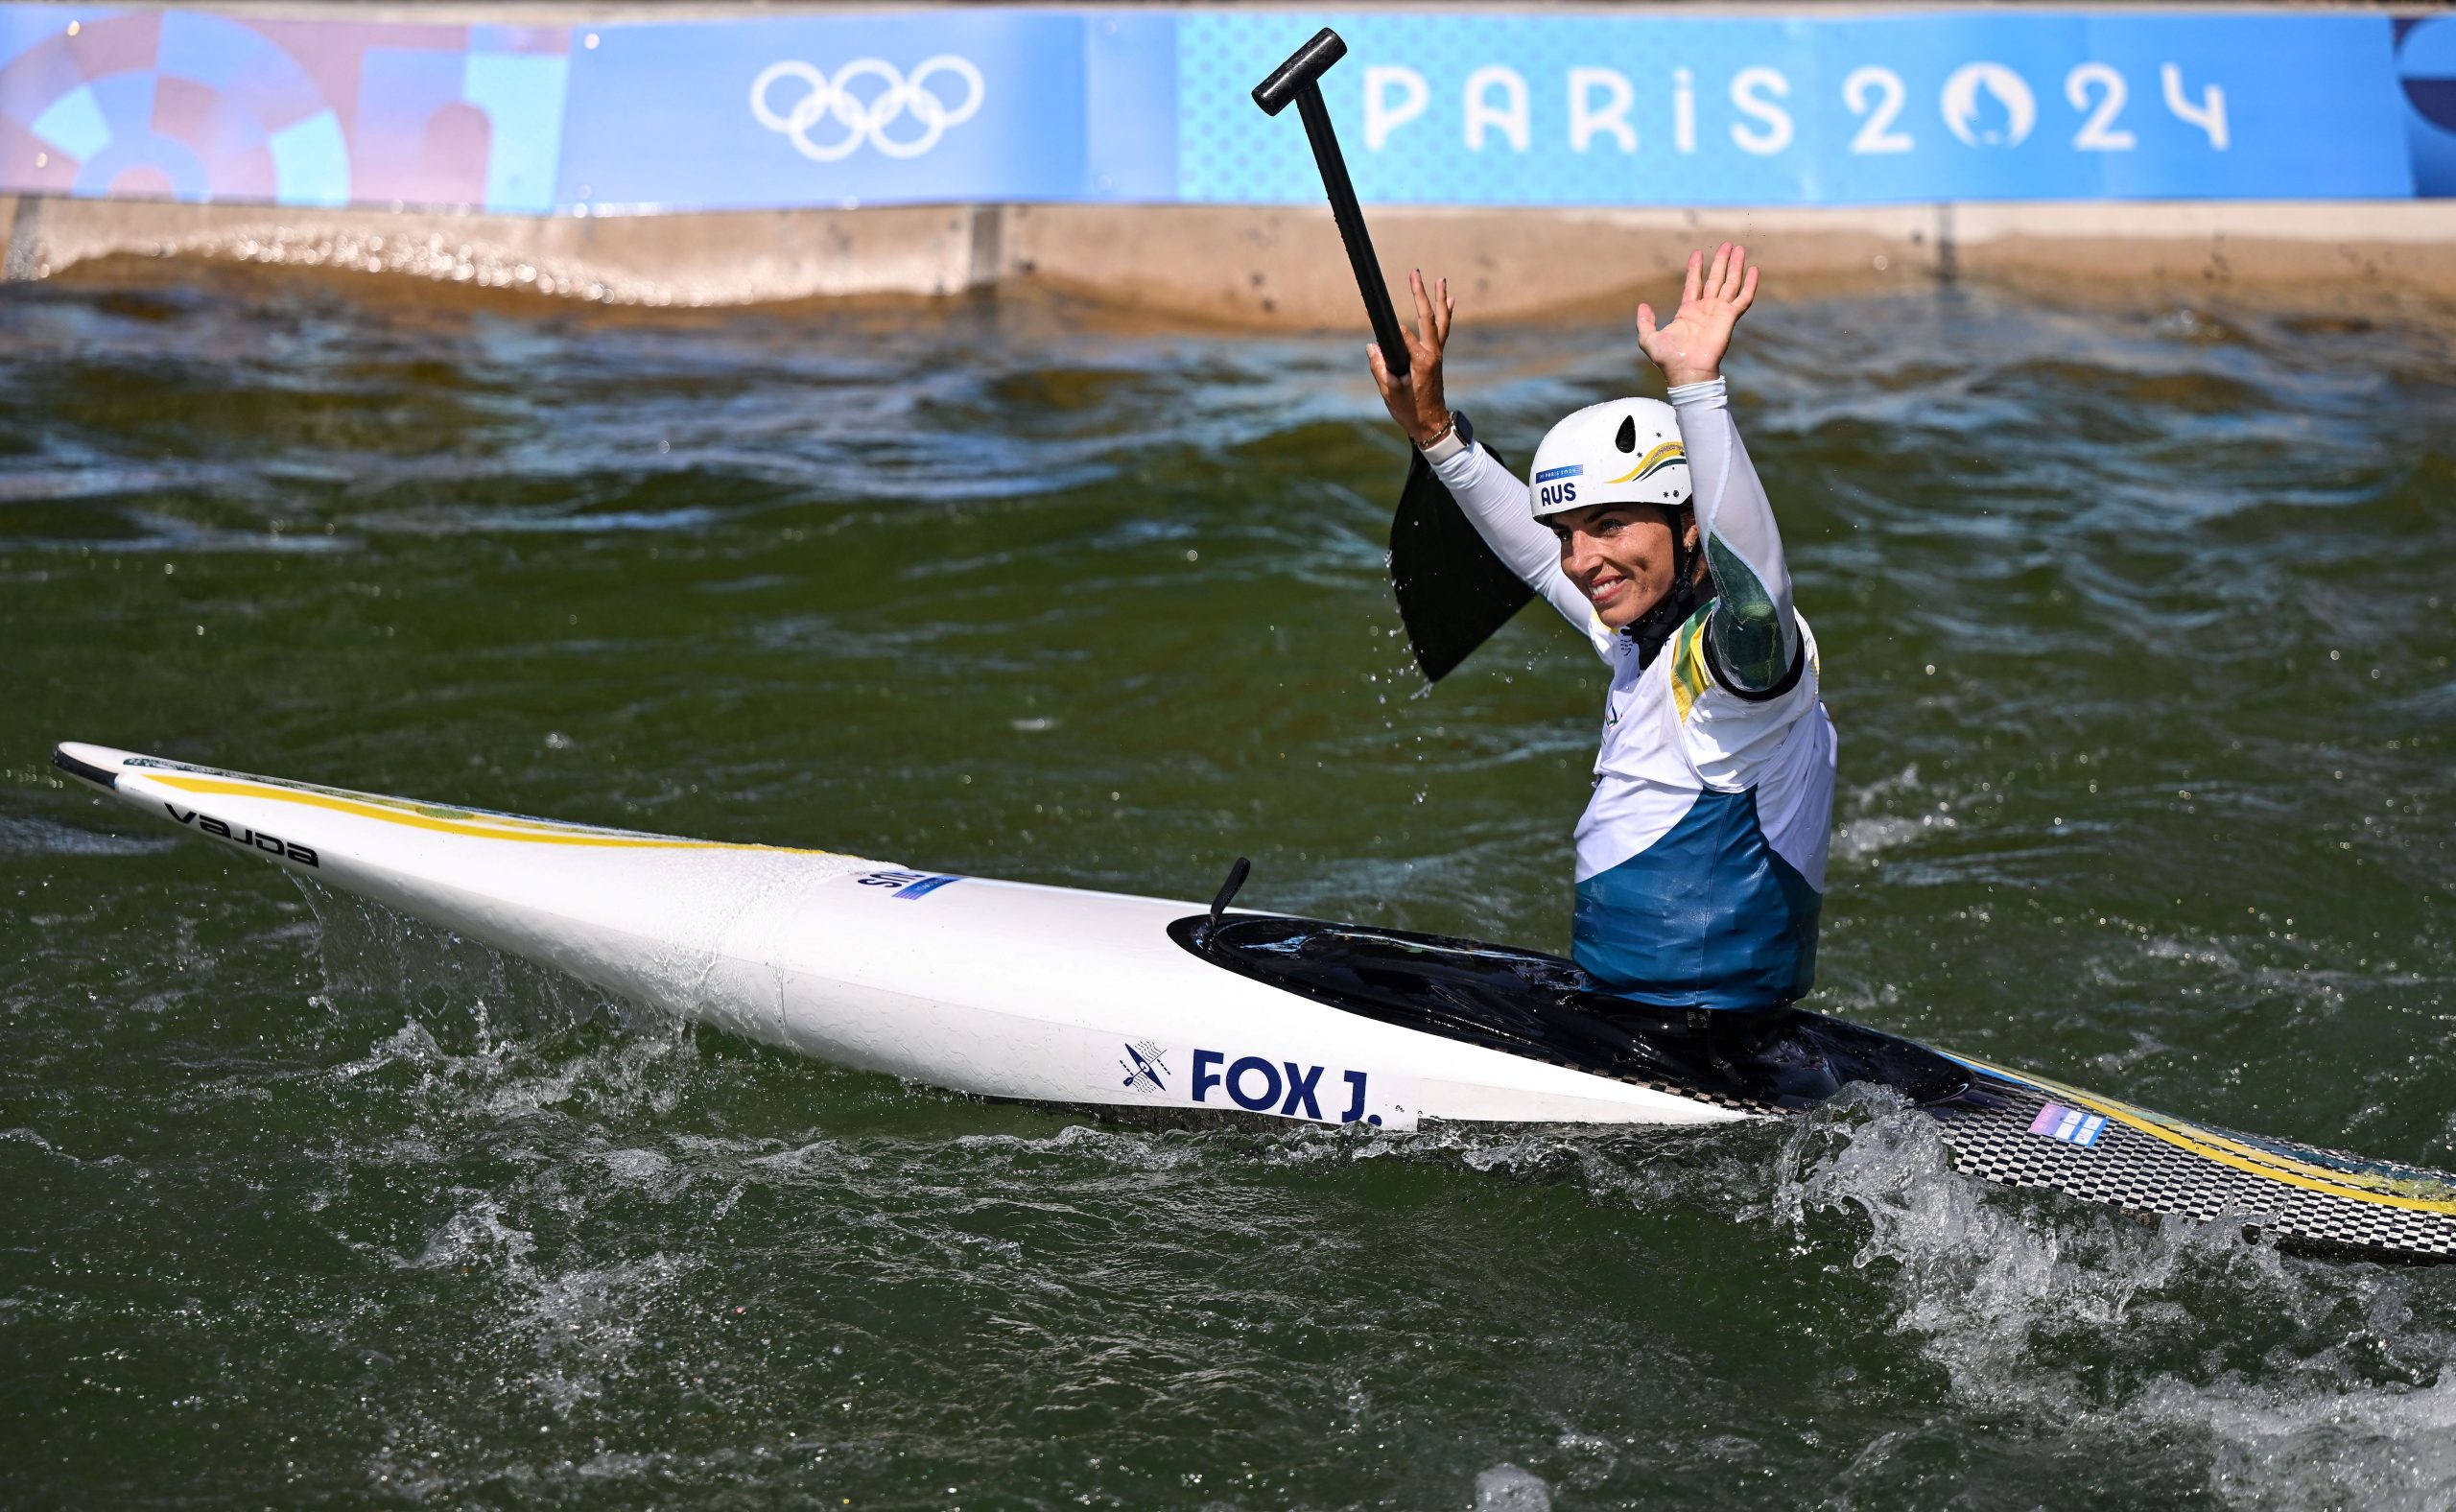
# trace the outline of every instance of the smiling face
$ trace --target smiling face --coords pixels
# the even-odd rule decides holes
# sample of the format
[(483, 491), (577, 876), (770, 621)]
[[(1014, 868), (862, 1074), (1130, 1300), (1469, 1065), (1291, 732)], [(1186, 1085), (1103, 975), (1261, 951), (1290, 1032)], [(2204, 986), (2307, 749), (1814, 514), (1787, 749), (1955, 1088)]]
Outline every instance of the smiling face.
[(1543, 519), (1559, 540), (1564, 573), (1585, 593), (1603, 625), (1616, 630), (1631, 626), (1655, 606), (1673, 586), (1672, 527), (1678, 517), (1693, 550), (1695, 543), (1694, 518), (1661, 506), (1632, 503), (1600, 505), (1554, 513)]

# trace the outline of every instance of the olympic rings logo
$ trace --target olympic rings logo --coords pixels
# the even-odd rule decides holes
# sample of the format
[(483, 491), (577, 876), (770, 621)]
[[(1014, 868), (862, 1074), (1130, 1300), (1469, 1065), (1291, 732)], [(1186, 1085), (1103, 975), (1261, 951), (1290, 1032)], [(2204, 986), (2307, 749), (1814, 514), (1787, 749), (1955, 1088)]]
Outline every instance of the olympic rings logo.
[[(980, 108), (985, 93), (981, 72), (968, 59), (950, 54), (925, 59), (908, 79), (892, 65), (876, 58), (858, 59), (841, 66), (830, 77), (807, 62), (787, 59), (770, 64), (755, 80), (748, 94), (751, 111), (764, 128), (788, 135), (796, 151), (815, 161), (831, 162), (846, 158), (866, 141), (887, 157), (915, 158), (937, 145), (946, 130), (971, 118)], [(785, 80), (796, 81), (804, 91), (781, 114), (769, 101), (773, 87)], [(949, 105), (930, 84), (941, 76), (964, 88), (959, 104)], [(887, 129), (908, 114), (919, 123), (917, 134), (891, 136)], [(878, 85), (878, 92), (865, 101), (853, 86), (865, 83)], [(814, 141), (813, 130), (832, 121), (833, 125)]]

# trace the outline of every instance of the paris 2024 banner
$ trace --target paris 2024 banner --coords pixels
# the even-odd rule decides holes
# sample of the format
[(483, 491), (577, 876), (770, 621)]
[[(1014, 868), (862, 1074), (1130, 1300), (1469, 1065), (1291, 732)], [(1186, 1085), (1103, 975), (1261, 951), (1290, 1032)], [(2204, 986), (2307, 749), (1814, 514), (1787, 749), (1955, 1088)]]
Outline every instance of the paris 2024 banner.
[(1843, 16), (956, 9), (539, 27), (309, 19), (198, 11), (0, 5), (0, 192), (312, 205), (427, 206), (571, 215), (925, 202), (1307, 203), (1320, 193), (1301, 130), (1252, 106), (1250, 87), (1319, 26), (1337, 27), (1351, 50), (1324, 83), (1362, 198), (1370, 202), (1490, 206), (1836, 205), (1955, 200), (2394, 199), (2456, 195), (2456, 18), (2337, 12), (1928, 11)]

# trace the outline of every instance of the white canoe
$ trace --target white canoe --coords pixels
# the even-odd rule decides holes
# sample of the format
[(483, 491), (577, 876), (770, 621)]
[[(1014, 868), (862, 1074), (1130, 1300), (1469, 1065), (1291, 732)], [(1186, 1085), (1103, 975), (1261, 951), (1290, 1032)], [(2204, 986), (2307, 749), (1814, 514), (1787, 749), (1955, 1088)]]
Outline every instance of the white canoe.
[(159, 820), (650, 1005), (815, 1057), (980, 1096), (1190, 1122), (1220, 1117), (1412, 1129), (1423, 1122), (1700, 1124), (1789, 1114), (1814, 1105), (1853, 1079), (1888, 1085), (1934, 1119), (1962, 1170), (2008, 1185), (2049, 1189), (2134, 1212), (2224, 1219), (2317, 1248), (2409, 1258), (2456, 1258), (2456, 1180), (2434, 1170), (2214, 1128), (1803, 1011), (1713, 1020), (1598, 997), (1569, 961), (1476, 942), (1241, 911), (1220, 920), (1193, 904), (928, 872), (834, 853), (696, 840), (532, 819), (245, 775), (72, 742), (56, 748), (54, 766)]

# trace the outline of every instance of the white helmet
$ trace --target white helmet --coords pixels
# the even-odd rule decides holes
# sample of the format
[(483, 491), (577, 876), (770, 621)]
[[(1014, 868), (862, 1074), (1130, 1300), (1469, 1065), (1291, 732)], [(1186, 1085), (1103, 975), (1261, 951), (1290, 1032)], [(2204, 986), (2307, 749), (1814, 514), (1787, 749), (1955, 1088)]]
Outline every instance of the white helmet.
[(1640, 503), (1671, 508), (1688, 502), (1693, 487), (1673, 407), (1652, 398), (1623, 398), (1591, 406), (1563, 418), (1548, 432), (1536, 452), (1529, 475), (1530, 503), (1536, 518), (1602, 504)]

